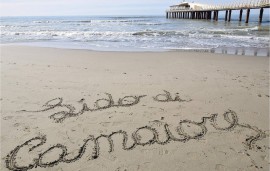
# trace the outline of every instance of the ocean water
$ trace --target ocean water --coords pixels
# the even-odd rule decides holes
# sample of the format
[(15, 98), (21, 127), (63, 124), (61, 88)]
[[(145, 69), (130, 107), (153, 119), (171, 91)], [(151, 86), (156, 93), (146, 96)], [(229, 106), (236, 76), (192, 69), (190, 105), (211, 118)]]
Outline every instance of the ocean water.
[(28, 44), (42, 46), (81, 49), (99, 50), (106, 51), (156, 51), (179, 50), (203, 50), (243, 48), (248, 49), (268, 49), (270, 41), (269, 34), (270, 27), (269, 17), (265, 16), (262, 24), (258, 25), (258, 15), (252, 15), (249, 24), (241, 23), (237, 21), (238, 16), (234, 16), (230, 23), (224, 21), (221, 14), (218, 22), (202, 20), (176, 19), (166, 19), (165, 16), (77, 16), (53, 17), (1, 17), (1, 44)]

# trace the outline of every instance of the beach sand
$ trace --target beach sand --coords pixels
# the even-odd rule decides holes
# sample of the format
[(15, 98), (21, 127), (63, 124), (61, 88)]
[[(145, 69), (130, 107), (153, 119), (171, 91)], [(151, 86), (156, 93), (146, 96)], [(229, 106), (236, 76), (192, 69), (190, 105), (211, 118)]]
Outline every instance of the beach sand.
[[(83, 50), (76, 50), (15, 46), (1, 46), (1, 170), (18, 169), (58, 171), (87, 171), (91, 170), (106, 171), (150, 171), (185, 170), (189, 171), (230, 170), (244, 171), (269, 170), (269, 57), (257, 57), (188, 52), (98, 52)], [(127, 139), (126, 147), (135, 144), (132, 149), (123, 150), (123, 139)], [(111, 135), (111, 142), (104, 138), (97, 138), (99, 135)], [(109, 143), (114, 150), (109, 153)], [(125, 131), (128, 136), (123, 136)], [(93, 153), (99, 149), (99, 153)], [(116, 134), (110, 133), (121, 131)]]

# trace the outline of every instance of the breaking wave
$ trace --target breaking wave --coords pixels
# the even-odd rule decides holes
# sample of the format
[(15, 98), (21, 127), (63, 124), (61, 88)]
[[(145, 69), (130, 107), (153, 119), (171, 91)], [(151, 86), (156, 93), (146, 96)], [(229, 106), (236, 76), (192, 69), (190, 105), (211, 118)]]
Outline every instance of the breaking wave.
[[(240, 25), (231, 21), (230, 25), (220, 21), (217, 23), (202, 21), (180, 20), (167, 20), (163, 17), (149, 16), (139, 16), (110, 17), (48, 17), (2, 18), (0, 26), (1, 30), (1, 43), (25, 42), (48, 41), (56, 41), (70, 43), (75, 42), (84, 44), (84, 46), (93, 46), (115, 48), (131, 49), (135, 47), (146, 49), (150, 48), (159, 49), (205, 49), (228, 46), (236, 47), (269, 47), (270, 38), (269, 37), (269, 23), (258, 26), (257, 21), (248, 25)], [(270, 19), (266, 19), (266, 22)]]

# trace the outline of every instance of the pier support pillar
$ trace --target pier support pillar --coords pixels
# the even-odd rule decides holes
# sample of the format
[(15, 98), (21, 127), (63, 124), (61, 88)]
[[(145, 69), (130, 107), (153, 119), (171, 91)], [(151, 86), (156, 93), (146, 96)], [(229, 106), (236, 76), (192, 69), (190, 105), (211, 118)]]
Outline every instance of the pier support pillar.
[(259, 19), (259, 23), (261, 23), (263, 18), (263, 16), (264, 8), (261, 8), (260, 11)]
[(231, 19), (232, 10), (229, 10), (229, 16), (228, 20), (230, 23)]
[(245, 24), (246, 23), (250, 22), (249, 21), (250, 11), (250, 9), (247, 9), (246, 20)]
[(166, 17), (168, 20), (168, 12), (166, 12)]
[(228, 10), (226, 10), (225, 17), (225, 21), (227, 21), (228, 17)]
[(218, 21), (218, 19), (219, 11), (216, 11), (216, 21)]
[(240, 10), (239, 20), (241, 23), (242, 19), (243, 9)]

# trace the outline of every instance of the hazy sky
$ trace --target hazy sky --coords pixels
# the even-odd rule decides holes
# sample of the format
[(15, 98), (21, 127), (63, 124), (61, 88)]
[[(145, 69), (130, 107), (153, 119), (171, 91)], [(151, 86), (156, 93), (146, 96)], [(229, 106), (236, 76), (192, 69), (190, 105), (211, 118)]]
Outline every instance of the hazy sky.
[[(46, 16), (69, 15), (139, 15), (163, 15), (168, 6), (182, 2), (182, 0), (0, 0), (0, 12), (1, 16)], [(189, 2), (193, 1), (203, 3), (212, 3), (236, 1), (237, 0), (190, 0)]]

